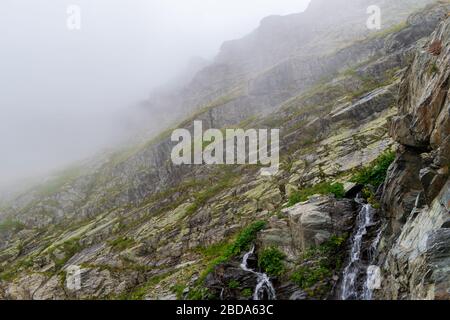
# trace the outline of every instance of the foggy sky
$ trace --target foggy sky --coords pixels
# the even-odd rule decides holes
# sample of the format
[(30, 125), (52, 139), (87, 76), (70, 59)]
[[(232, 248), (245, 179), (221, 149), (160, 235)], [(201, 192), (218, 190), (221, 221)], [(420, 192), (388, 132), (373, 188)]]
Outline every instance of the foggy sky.
[[(183, 69), (190, 58), (196, 55), (212, 59), (224, 41), (241, 37), (256, 28), (263, 17), (273, 14), (285, 14), (303, 11), (309, 0), (82, 0), (1, 0), (0, 8), (0, 187), (23, 178), (39, 175), (92, 155), (98, 151), (115, 143), (125, 133), (120, 117), (139, 101), (145, 99), (153, 87), (161, 85), (173, 78)], [(81, 31), (69, 31), (66, 26), (67, 7), (72, 4), (79, 5), (82, 11)]]

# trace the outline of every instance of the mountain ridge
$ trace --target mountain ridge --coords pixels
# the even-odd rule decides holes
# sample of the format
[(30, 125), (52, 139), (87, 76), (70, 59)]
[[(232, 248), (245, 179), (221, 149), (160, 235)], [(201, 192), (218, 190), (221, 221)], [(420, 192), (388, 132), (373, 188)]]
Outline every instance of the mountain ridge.
[[(168, 159), (172, 145), (167, 136), (169, 130), (146, 144), (119, 154), (86, 175), (69, 172), (54, 184), (19, 198), (3, 217), (0, 235), (0, 296), (13, 299), (116, 298), (136, 299), (179, 298), (206, 298), (226, 287), (226, 297), (243, 298), (254, 280), (238, 268), (246, 243), (231, 255), (227, 252), (229, 244), (235, 249), (247, 227), (257, 220), (264, 220), (267, 226), (252, 236), (259, 257), (264, 256), (265, 249), (275, 247), (284, 254), (285, 274), (276, 277), (275, 288), (282, 298), (329, 298), (333, 296), (327, 286), (331, 284), (336, 286), (342, 270), (337, 261), (317, 255), (314, 259), (327, 259), (330, 266), (312, 286), (299, 278), (303, 266), (298, 261), (306, 249), (327, 244), (327, 239), (335, 239), (333, 249), (342, 259), (346, 258), (345, 244), (355, 224), (357, 211), (353, 199), (339, 199), (342, 195), (341, 185), (348, 197), (354, 194), (355, 183), (351, 182), (356, 171), (373, 163), (389, 148), (394, 148), (395, 143), (389, 136), (389, 121), (398, 114), (396, 109), (399, 89), (405, 90), (405, 72), (411, 78), (410, 61), (416, 54), (417, 41), (433, 32), (450, 9), (449, 4), (433, 4), (414, 15), (400, 28), (394, 28), (361, 41), (357, 41), (326, 58), (317, 59), (309, 74), (313, 80), (305, 84), (301, 80), (303, 65), (293, 60), (264, 72), (249, 83), (250, 90), (238, 90), (232, 95), (221, 95), (183, 121), (183, 126), (192, 129), (191, 119), (203, 120), (206, 127), (281, 127), (283, 144), (281, 171), (273, 178), (258, 177), (259, 167), (235, 167), (173, 166)], [(75, 264), (82, 268), (83, 288), (77, 291), (69, 290), (64, 285), (67, 267)], [(283, 208), (285, 204), (317, 192), (326, 194), (290, 208)], [(215, 85), (224, 92), (230, 83), (243, 81), (238, 77)], [(367, 186), (370, 201), (381, 197), (373, 187)], [(388, 285), (389, 290), (379, 298), (393, 295), (395, 285)], [(237, 289), (228, 287), (231, 280), (240, 282)], [(394, 201), (385, 198), (382, 204), (387, 206)], [(395, 177), (388, 173), (388, 180), (395, 184)], [(342, 209), (343, 217), (335, 216)], [(208, 82), (209, 76), (199, 82)], [(204, 97), (189, 99), (201, 101)]]

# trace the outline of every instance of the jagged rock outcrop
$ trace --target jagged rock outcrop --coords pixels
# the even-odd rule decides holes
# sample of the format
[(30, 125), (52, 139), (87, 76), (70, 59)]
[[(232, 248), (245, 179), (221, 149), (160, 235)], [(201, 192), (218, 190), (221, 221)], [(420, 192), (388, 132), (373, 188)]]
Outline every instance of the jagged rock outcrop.
[[(400, 78), (408, 65), (417, 41), (431, 32), (450, 9), (446, 4), (434, 4), (415, 14), (402, 25), (397, 26), (413, 9), (410, 3), (422, 5), (430, 1), (379, 1), (388, 6), (386, 18), (395, 28), (373, 33), (365, 30), (366, 4), (374, 1), (358, 1), (357, 11), (343, 12), (338, 18), (346, 32), (334, 42), (334, 33), (321, 39), (332, 21), (324, 21), (323, 30), (303, 34), (292, 26), (312, 23), (322, 13), (314, 5), (310, 14), (267, 18), (253, 35), (236, 42), (226, 44), (217, 60), (198, 73), (182, 92), (157, 105), (165, 109), (174, 101), (174, 113), (180, 108), (187, 112), (196, 111), (179, 125), (192, 130), (192, 119), (203, 120), (205, 128), (236, 126), (259, 128), (282, 128), (281, 170), (274, 177), (260, 177), (258, 166), (175, 166), (169, 161), (172, 144), (167, 131), (147, 143), (114, 155), (106, 160), (63, 175), (45, 186), (22, 195), (10, 207), (1, 209), (6, 232), (0, 232), (0, 296), (9, 299), (62, 299), (77, 298), (174, 299), (193, 294), (201, 276), (223, 247), (231, 242), (244, 227), (260, 219), (268, 224), (255, 240), (257, 254), (266, 248), (275, 247), (284, 253), (288, 273), (274, 281), (279, 297), (288, 299), (331, 298), (330, 293), (339, 280), (345, 246), (343, 235), (351, 232), (356, 207), (352, 200), (337, 200), (331, 197), (319, 197), (285, 210), (286, 203), (295, 192), (324, 181), (348, 182), (353, 171), (371, 162), (394, 143), (388, 135), (388, 120), (397, 114), (396, 101), (401, 87), (400, 115), (393, 121), (398, 142), (404, 143), (385, 187), (384, 203), (392, 237), (405, 240), (414, 249), (420, 236), (409, 238), (405, 222), (421, 236), (421, 224), (434, 231), (442, 216), (440, 204), (449, 200), (442, 183), (448, 158), (448, 114), (439, 109), (440, 102), (444, 103), (447, 45), (442, 29), (443, 50), (440, 56), (431, 55), (425, 46), (401, 84)], [(241, 256), (218, 267), (216, 274), (208, 274), (207, 283), (215, 297), (246, 298), (256, 278), (239, 268)], [(386, 297), (416, 297), (421, 288), (408, 289), (408, 281), (396, 277), (409, 268), (402, 265), (399, 271), (390, 264), (396, 259), (394, 241), (386, 236), (379, 257), (393, 277), (386, 280)], [(445, 297), (446, 232), (430, 233), (428, 262), (442, 265), (433, 272), (437, 286), (435, 297)], [(73, 293), (65, 285), (66, 271), (72, 264), (80, 267), (83, 286)], [(423, 210), (429, 210), (432, 221), (411, 219), (410, 213), (417, 199)], [(267, 51), (265, 34), (283, 42), (270, 47), (280, 52)], [(424, 66), (430, 66), (430, 74), (416, 83), (417, 74)], [(313, 284), (301, 274), (311, 270), (318, 274)], [(433, 112), (424, 107), (414, 108), (426, 100), (428, 91)], [(298, 261), (307, 250), (314, 251), (310, 260)], [(411, 257), (409, 251), (399, 251), (403, 261)], [(428, 133), (414, 132), (416, 122)], [(345, 9), (344, 1), (336, 1), (336, 8)], [(261, 50), (257, 59), (252, 59), (253, 50)], [(250, 57), (233, 56), (236, 50)], [(436, 62), (438, 74), (428, 59)], [(298, 271), (295, 284), (290, 276)], [(303, 82), (304, 71), (311, 77)], [(434, 95), (434, 85), (442, 89)], [(307, 52), (318, 52), (314, 59)], [(352, 22), (363, 24), (355, 29)], [(415, 277), (422, 274), (411, 269)], [(338, 236), (331, 245), (326, 242)], [(287, 39), (279, 36), (287, 31)], [(302, 37), (312, 37), (306, 43)], [(246, 65), (234, 65), (235, 60)]]
[[(305, 253), (323, 245), (333, 237), (338, 238), (346, 238), (352, 231), (356, 214), (356, 205), (352, 199), (342, 199), (338, 200), (331, 196), (314, 196), (307, 201), (282, 210), (280, 214), (269, 219), (267, 227), (258, 234), (255, 244), (257, 250), (247, 257), (247, 268), (257, 271), (262, 271), (258, 263), (259, 256), (267, 249), (277, 248), (284, 256), (284, 270), (283, 275), (270, 277), (278, 299), (302, 300), (315, 298), (314, 288), (307, 291), (298, 287), (289, 277), (296, 269), (299, 261)], [(204, 286), (216, 297), (220, 297), (224, 299), (250, 299), (254, 294), (255, 288), (260, 280), (257, 275), (244, 269), (241, 265), (243, 257), (239, 256), (231, 261), (217, 266), (206, 278)], [(340, 271), (339, 267), (325, 276), (321, 281), (331, 287), (335, 287)], [(306, 266), (314, 261), (305, 261)], [(230, 287), (230, 283), (236, 285)]]
[[(377, 297), (391, 299), (450, 299), (450, 237), (448, 221), (450, 217), (450, 183), (449, 179), (450, 151), (450, 95), (449, 91), (450, 69), (450, 22), (447, 18), (427, 40), (421, 43), (416, 52), (414, 60), (403, 79), (400, 91), (399, 114), (392, 120), (391, 135), (400, 145), (396, 161), (392, 167), (385, 185), (382, 201), (385, 209), (388, 229), (381, 247), (379, 264), (382, 268), (382, 286)], [(443, 45), (439, 53), (432, 54), (427, 48), (438, 40)]]
[[(286, 215), (287, 220), (285, 226), (280, 226), (280, 222), (276, 219), (270, 222), (270, 227), (262, 232), (259, 237), (259, 243), (262, 248), (275, 245), (280, 248), (290, 257), (297, 257), (311, 247), (319, 246), (329, 239), (333, 235), (341, 236), (352, 231), (356, 211), (355, 204), (352, 199), (344, 200), (337, 200), (332, 197), (315, 196), (310, 198), (306, 203), (300, 203), (292, 207), (281, 210), (281, 214)], [(277, 240), (282, 237), (289, 237), (290, 242), (285, 239)]]

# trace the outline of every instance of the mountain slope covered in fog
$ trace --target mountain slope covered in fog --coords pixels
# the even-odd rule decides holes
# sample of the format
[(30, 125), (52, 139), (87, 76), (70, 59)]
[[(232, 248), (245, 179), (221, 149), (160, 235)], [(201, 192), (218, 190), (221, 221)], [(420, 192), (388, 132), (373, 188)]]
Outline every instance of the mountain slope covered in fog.
[[(411, 0), (393, 1), (357, 0), (349, 7), (346, 1), (313, 1), (305, 13), (263, 19), (258, 29), (244, 38), (225, 43), (216, 59), (194, 75), (184, 87), (162, 91), (144, 104), (157, 116), (161, 110), (171, 110), (173, 117), (159, 120), (192, 130), (193, 120), (202, 120), (204, 128), (281, 128), (281, 170), (273, 177), (260, 176), (260, 166), (174, 166), (170, 160), (172, 127), (142, 145), (133, 146), (107, 159), (72, 168), (38, 188), (32, 188), (0, 210), (0, 297), (11, 299), (119, 299), (222, 298), (227, 299), (274, 298), (283, 299), (448, 298), (449, 274), (445, 266), (448, 259), (448, 241), (445, 216), (448, 212), (448, 96), (449, 3)], [(367, 30), (367, 6), (378, 4), (383, 12), (383, 30)], [(75, 291), (66, 286), (70, 266), (80, 266), (82, 286)], [(274, 295), (266, 283), (257, 293), (254, 289), (261, 279), (241, 266), (243, 261), (247, 268), (268, 274)], [(369, 292), (365, 283), (370, 280), (383, 282), (383, 287)], [(428, 48), (436, 40), (440, 41), (438, 52), (429, 53)], [(364, 233), (364, 242), (356, 242), (358, 232)], [(365, 225), (361, 221), (365, 214), (372, 223)], [(417, 242), (427, 244), (416, 250)], [(354, 199), (360, 191), (363, 197)]]

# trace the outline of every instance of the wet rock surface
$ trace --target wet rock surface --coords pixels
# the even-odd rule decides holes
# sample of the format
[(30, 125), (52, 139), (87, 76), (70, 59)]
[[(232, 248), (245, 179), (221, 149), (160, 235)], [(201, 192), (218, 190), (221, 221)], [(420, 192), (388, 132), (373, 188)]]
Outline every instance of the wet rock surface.
[[(450, 186), (448, 170), (449, 130), (449, 116), (450, 112), (449, 91), (450, 67), (449, 63), (450, 37), (450, 22), (446, 19), (428, 39), (425, 46), (438, 40), (442, 43), (442, 50), (437, 54), (432, 54), (419, 48), (416, 52), (414, 61), (405, 76), (400, 89), (399, 114), (393, 119), (391, 133), (396, 141), (402, 145), (399, 149), (397, 159), (392, 167), (384, 189), (383, 202), (386, 214), (388, 228), (384, 240), (384, 256), (380, 256), (379, 264), (382, 268), (383, 282), (378, 297), (392, 299), (449, 299), (449, 254), (447, 248), (450, 242), (445, 224), (450, 214), (448, 202)], [(436, 72), (430, 72), (430, 66), (436, 66)]]
[[(205, 128), (231, 126), (281, 128), (281, 167), (274, 177), (260, 177), (258, 167), (173, 166), (168, 160), (173, 145), (166, 134), (145, 144), (66, 174), (53, 183), (20, 195), (11, 206), (0, 209), (0, 222), (10, 222), (0, 234), (0, 299), (171, 299), (189, 297), (214, 258), (247, 226), (259, 220), (268, 222), (254, 240), (256, 254), (249, 256), (248, 265), (259, 272), (258, 259), (266, 249), (275, 248), (283, 254), (284, 273), (270, 277), (278, 298), (292, 300), (338, 298), (333, 290), (339, 283), (350, 245), (342, 237), (354, 233), (358, 206), (352, 199), (338, 199), (329, 195), (312, 196), (309, 201), (286, 208), (286, 204), (295, 193), (325, 181), (344, 183), (347, 197), (355, 197), (362, 189), (349, 182), (354, 171), (372, 162), (386, 149), (395, 146), (398, 158), (391, 167), (381, 200), (386, 229), (377, 249), (376, 264), (381, 268), (382, 287), (374, 292), (374, 298), (410, 299), (415, 298), (449, 299), (448, 238), (450, 198), (448, 180), (450, 150), (448, 93), (450, 68), (448, 4), (437, 4), (412, 15), (402, 28), (368, 37), (366, 27), (359, 31), (344, 23), (339, 36), (310, 33), (311, 39), (296, 38), (300, 33), (291, 24), (307, 25), (308, 14), (267, 19), (255, 34), (271, 35), (272, 30), (287, 32), (293, 40), (276, 46), (270, 41), (270, 48), (283, 48), (258, 53), (259, 60), (252, 54), (268, 44), (253, 41), (243, 57), (235, 56), (238, 43), (226, 43), (216, 63), (200, 71), (174, 104), (185, 112), (195, 110), (189, 117), (204, 120)], [(251, 299), (258, 279), (256, 275), (241, 268), (242, 253), (216, 266), (202, 284), (216, 299)], [(393, 27), (411, 13), (405, 1), (380, 1), (381, 5), (392, 6), (401, 13), (387, 19)], [(73, 265), (81, 267), (81, 289), (69, 290), (66, 284), (66, 269)], [(443, 42), (440, 55), (432, 55), (426, 49), (436, 38)], [(367, 229), (372, 239), (377, 233), (378, 225)], [(332, 250), (328, 247), (330, 239), (338, 243)], [(246, 66), (236, 66), (234, 61), (247, 61)], [(192, 129), (190, 119), (180, 125)], [(344, 22), (349, 18), (344, 14), (338, 18)], [(314, 51), (318, 57), (303, 56)], [(238, 71), (246, 69), (244, 79)]]

